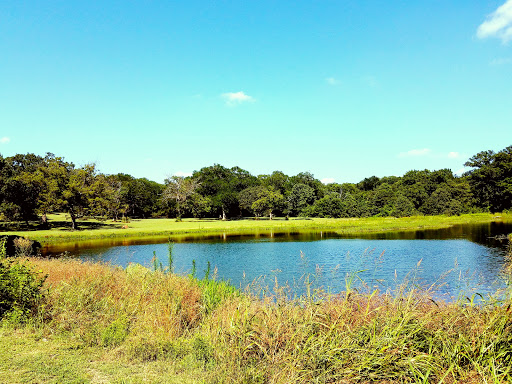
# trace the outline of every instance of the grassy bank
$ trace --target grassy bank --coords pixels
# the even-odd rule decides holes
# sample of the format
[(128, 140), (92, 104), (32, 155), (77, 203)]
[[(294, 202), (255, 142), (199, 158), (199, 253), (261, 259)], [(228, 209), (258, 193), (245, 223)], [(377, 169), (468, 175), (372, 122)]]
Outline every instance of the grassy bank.
[(49, 275), (45, 285), (47, 296), (39, 314), (28, 324), (15, 326), (5, 320), (0, 328), (0, 377), (8, 383), (76, 383), (80, 382), (113, 383), (367, 383), (441, 382), (446, 383), (502, 383), (512, 381), (512, 317), (510, 298), (477, 307), (468, 302), (447, 304), (433, 301), (428, 293), (404, 286), (392, 295), (353, 292), (349, 295), (325, 296), (319, 293), (295, 300), (285, 300), (276, 288), (274, 297), (260, 299), (235, 290), (226, 284), (150, 271), (139, 266), (132, 266), (124, 270), (101, 265), (61, 259), (28, 259), (33, 268)]
[(263, 233), (274, 232), (331, 231), (341, 234), (376, 233), (391, 231), (411, 231), (425, 229), (443, 228), (462, 223), (488, 223), (498, 220), (512, 221), (512, 214), (505, 214), (497, 216), (489, 214), (476, 214), (456, 216), (421, 216), (402, 218), (394, 218), (390, 217), (382, 218), (375, 217), (369, 218), (332, 219), (318, 218), (309, 219), (299, 218), (268, 220), (258, 220), (250, 219), (226, 221), (210, 219), (185, 219), (181, 222), (177, 222), (173, 219), (148, 219), (134, 220), (124, 223), (119, 222), (88, 220), (79, 222), (82, 229), (75, 231), (70, 230), (70, 223), (63, 214), (49, 216), (53, 227), (49, 230), (14, 230), (0, 232), (0, 235), (11, 234), (17, 234), (45, 244), (95, 239), (118, 238), (164, 237), (182, 235), (209, 235), (222, 233), (237, 234)]

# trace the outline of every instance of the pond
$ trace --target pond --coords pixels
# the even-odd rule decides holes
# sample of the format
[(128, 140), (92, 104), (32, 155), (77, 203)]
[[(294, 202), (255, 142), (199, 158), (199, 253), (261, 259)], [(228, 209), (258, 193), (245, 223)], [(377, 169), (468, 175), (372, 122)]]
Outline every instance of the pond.
[[(507, 265), (507, 241), (499, 238), (512, 232), (512, 223), (495, 222), (481, 225), (459, 225), (446, 229), (344, 236), (327, 232), (283, 233), (268, 233), (256, 235), (232, 236), (225, 234), (207, 237), (184, 236), (173, 239), (172, 247), (173, 271), (185, 275), (191, 273), (193, 262), (196, 266), (196, 277), (204, 277), (210, 264), (210, 276), (215, 275), (217, 279), (229, 280), (235, 286), (244, 288), (250, 285), (253, 290), (262, 293), (272, 291), (276, 282), (292, 296), (304, 294), (309, 287), (335, 293), (343, 291), (349, 286), (361, 288), (377, 288), (382, 291), (391, 290), (406, 282), (424, 287), (436, 286), (434, 296), (450, 300), (461, 295), (470, 297), (474, 294), (487, 295), (505, 287), (507, 282), (504, 270)], [(167, 239), (144, 240), (110, 240), (67, 245), (67, 249), (71, 254), (88, 261), (100, 261), (125, 267), (130, 263), (139, 263), (152, 268), (154, 254), (165, 268), (169, 263)], [(45, 248), (45, 254), (49, 255), (64, 251), (60, 246)]]

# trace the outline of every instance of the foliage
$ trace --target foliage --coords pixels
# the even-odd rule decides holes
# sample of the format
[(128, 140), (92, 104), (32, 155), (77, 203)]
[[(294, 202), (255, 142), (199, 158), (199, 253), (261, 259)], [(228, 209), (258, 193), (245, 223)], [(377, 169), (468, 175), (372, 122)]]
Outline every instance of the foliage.
[(0, 240), (0, 319), (5, 318), (18, 322), (26, 320), (30, 315), (34, 315), (38, 309), (43, 297), (43, 292), (42, 288), (45, 278), (40, 276), (40, 273), (35, 272), (28, 266), (15, 259), (6, 258), (5, 245), (6, 238)]
[(188, 198), (193, 195), (200, 185), (197, 179), (190, 178), (186, 178), (182, 176), (173, 176), (166, 180), (166, 187), (162, 195), (162, 199), (165, 201), (173, 200), (176, 204), (177, 216), (178, 219), (181, 219), (183, 206), (186, 204)]
[(357, 183), (330, 184), (324, 185), (309, 172), (301, 172), (291, 177), (279, 171), (256, 177), (249, 172), (236, 166), (228, 168), (218, 164), (202, 168), (189, 177), (174, 176), (166, 180), (166, 185), (124, 174), (106, 175), (99, 172), (93, 163), (79, 168), (50, 153), (43, 157), (31, 154), (0, 157), (0, 218), (20, 226), (23, 221), (26, 227), (40, 215), (42, 228), (49, 228), (48, 215), (54, 211), (66, 212), (70, 215), (73, 229), (77, 227), (79, 218), (90, 216), (117, 219), (127, 217), (142, 218), (162, 216), (191, 217), (213, 217), (225, 220), (235, 217), (271, 215), (331, 217), (410, 216), (418, 213), (425, 215), (457, 215), (480, 211), (503, 211), (512, 208), (512, 146), (499, 151), (483, 151), (470, 158), (465, 165), (474, 168), (461, 177), (455, 176), (451, 170), (411, 170), (402, 176), (368, 177)]
[(504, 210), (512, 208), (512, 146), (509, 146), (504, 149), (496, 153), (490, 150), (481, 152), (471, 157), (464, 165), (474, 169), (467, 173), (473, 193), (476, 198), (479, 205), (484, 208), (488, 208), (491, 212), (500, 212)]
[(315, 199), (315, 190), (307, 184), (298, 183), (294, 184), (288, 196), (288, 212), (293, 216), (297, 216), (301, 214), (304, 209), (314, 203)]
[(339, 218), (345, 216), (346, 207), (344, 203), (340, 198), (333, 194), (329, 194), (318, 200), (310, 207), (303, 208), (301, 214), (307, 216), (321, 217), (330, 218)]
[(278, 191), (274, 190), (273, 186), (268, 188), (269, 189), (264, 189), (258, 200), (254, 201), (251, 207), (257, 216), (269, 215), (270, 220), (272, 220), (274, 211), (282, 209), (284, 205), (284, 198), (282, 194)]

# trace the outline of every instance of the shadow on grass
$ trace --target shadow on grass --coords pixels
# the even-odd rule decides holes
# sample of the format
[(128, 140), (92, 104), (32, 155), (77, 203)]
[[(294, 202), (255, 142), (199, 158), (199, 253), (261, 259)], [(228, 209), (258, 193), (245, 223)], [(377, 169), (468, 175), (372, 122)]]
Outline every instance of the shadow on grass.
[[(49, 229), (53, 230), (72, 231), (72, 226), (71, 222), (65, 221), (50, 221), (46, 226), (37, 221), (27, 222), (0, 222), (0, 232), (23, 231), (36, 231)], [(119, 223), (109, 223), (94, 221), (79, 221), (77, 222), (78, 228), (74, 231), (81, 231), (98, 229), (121, 228), (125, 224)]]

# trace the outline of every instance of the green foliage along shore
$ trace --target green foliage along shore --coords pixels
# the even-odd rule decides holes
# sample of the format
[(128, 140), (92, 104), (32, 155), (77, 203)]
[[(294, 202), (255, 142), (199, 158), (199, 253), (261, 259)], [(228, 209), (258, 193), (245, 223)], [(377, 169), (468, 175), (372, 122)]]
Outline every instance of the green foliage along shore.
[(512, 381), (512, 317), (510, 291), (477, 305), (468, 298), (456, 303), (436, 302), (431, 294), (406, 285), (390, 293), (352, 291), (335, 295), (315, 292), (295, 300), (286, 299), (279, 287), (274, 287), (274, 294), (262, 299), (229, 287), (226, 283), (179, 276), (158, 270), (151, 271), (136, 264), (124, 269), (66, 259), (30, 259), (34, 269), (47, 273), (45, 300), (30, 323), (18, 324), (15, 319), (4, 319), (0, 324), (0, 378), (9, 383), (37, 382), (42, 383), (111, 382), (116, 383), (295, 383), (503, 383)]
[(116, 220), (126, 217), (137, 218), (160, 217), (196, 217), (231, 218), (268, 216), (343, 218), (381, 216), (407, 217), (417, 215), (456, 215), (475, 212), (500, 212), (512, 209), (512, 145), (498, 152), (483, 151), (470, 158), (465, 165), (472, 169), (462, 176), (455, 176), (451, 170), (411, 170), (402, 176), (368, 177), (358, 183), (333, 183), (324, 185), (310, 173), (302, 172), (292, 177), (278, 171), (265, 175), (256, 176), (238, 167), (227, 168), (218, 164), (202, 168), (189, 177), (173, 176), (161, 184), (143, 178), (138, 179), (126, 174), (106, 175), (99, 172), (93, 164), (78, 167), (51, 153), (43, 157), (31, 154), (0, 157), (0, 221), (25, 222), (40, 218), (42, 228), (48, 228), (48, 215), (52, 212), (66, 212), (71, 219), (73, 229), (77, 227), (79, 218), (87, 216), (109, 218)]

